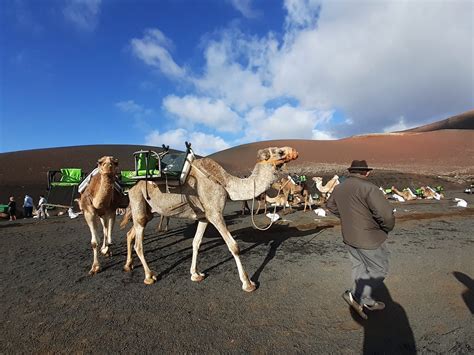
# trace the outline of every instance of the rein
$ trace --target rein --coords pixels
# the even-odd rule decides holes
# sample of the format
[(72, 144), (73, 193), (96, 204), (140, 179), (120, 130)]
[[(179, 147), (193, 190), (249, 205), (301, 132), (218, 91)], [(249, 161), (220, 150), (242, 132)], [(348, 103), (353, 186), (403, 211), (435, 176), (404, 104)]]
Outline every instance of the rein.
[[(251, 213), (251, 218), (253, 226), (258, 230), (263, 231), (267, 230), (271, 227), (274, 222), (272, 218), (270, 218), (270, 222), (268, 226), (264, 227), (258, 227), (255, 222), (254, 217), (254, 212), (255, 194), (256, 188), (255, 179), (254, 182), (254, 191), (252, 200)], [(288, 180), (280, 187), (276, 196), (279, 196), (281, 191), (283, 188), (290, 181)], [(273, 214), (277, 213), (276, 212), (277, 204), (275, 203)], [(266, 203), (266, 200), (263, 202)]]

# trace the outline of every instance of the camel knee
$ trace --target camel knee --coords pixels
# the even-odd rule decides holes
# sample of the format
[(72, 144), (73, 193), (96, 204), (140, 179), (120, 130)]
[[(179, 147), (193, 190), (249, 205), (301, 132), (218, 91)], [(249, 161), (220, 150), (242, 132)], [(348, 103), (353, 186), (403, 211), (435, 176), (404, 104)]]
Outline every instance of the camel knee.
[(135, 238), (135, 229), (132, 227), (127, 233), (127, 239), (131, 241), (133, 241)]
[(97, 243), (95, 242), (91, 242), (91, 245), (92, 249), (96, 249), (97, 247)]

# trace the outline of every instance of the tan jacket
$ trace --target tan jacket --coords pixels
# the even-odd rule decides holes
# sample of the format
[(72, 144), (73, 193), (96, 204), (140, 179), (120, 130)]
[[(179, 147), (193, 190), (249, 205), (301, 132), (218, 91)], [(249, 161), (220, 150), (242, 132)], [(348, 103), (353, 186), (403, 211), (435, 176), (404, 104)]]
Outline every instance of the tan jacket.
[(387, 238), (388, 233), (394, 228), (395, 222), (395, 218), (393, 212), (393, 208), (385, 198), (378, 187), (360, 175), (356, 174), (350, 174), (346, 180), (335, 188), (327, 203), (328, 210), (340, 218), (343, 238), (344, 242), (349, 245), (357, 248), (368, 249), (377, 249)]

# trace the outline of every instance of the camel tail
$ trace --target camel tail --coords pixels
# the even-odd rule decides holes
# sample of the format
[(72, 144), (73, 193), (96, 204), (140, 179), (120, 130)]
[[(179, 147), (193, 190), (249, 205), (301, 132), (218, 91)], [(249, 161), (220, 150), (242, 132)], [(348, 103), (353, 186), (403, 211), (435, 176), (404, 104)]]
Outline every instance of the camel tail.
[(121, 223), (120, 224), (120, 229), (124, 229), (130, 221), (132, 218), (132, 214), (130, 206), (129, 205), (126, 209), (126, 211)]

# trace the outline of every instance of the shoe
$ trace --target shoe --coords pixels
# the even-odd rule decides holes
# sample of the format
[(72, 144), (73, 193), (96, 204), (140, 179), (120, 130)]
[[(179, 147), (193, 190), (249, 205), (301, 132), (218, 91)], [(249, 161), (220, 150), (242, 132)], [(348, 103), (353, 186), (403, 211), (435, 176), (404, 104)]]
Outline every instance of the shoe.
[(372, 305), (370, 305), (364, 304), (363, 306), (368, 309), (368, 310), (373, 311), (383, 310), (385, 308), (385, 304), (384, 303), (379, 301), (374, 301), (376, 302)]
[(366, 320), (369, 317), (364, 313), (363, 309), (363, 305), (362, 307), (357, 301), (356, 302), (352, 294), (349, 290), (346, 290), (342, 295), (343, 299), (356, 311), (359, 316)]

